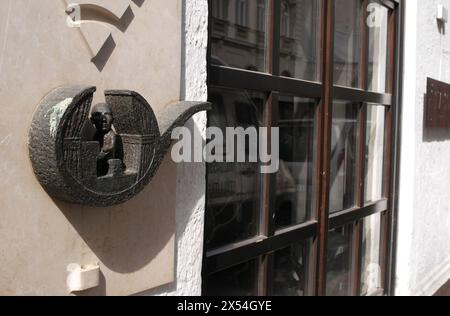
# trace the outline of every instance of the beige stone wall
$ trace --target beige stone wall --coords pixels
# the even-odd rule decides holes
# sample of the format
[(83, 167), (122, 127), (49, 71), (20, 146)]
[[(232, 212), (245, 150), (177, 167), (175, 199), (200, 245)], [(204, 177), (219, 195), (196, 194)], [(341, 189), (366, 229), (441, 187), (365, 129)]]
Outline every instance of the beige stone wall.
[[(90, 61), (93, 55), (86, 30), (67, 27), (66, 0), (1, 0), (0, 5), (0, 213), (0, 295), (66, 295), (66, 267), (71, 263), (88, 264), (99, 263), (102, 275), (100, 287), (82, 294), (130, 295), (172, 282), (174, 278), (174, 257), (176, 166), (168, 158), (150, 185), (138, 196), (126, 204), (110, 208), (93, 208), (67, 204), (51, 199), (41, 187), (34, 176), (28, 156), (27, 136), (33, 113), (41, 99), (55, 87), (70, 84), (88, 84), (97, 86), (96, 101), (103, 101), (103, 89), (128, 89), (137, 91), (145, 97), (156, 111), (169, 103), (180, 99), (181, 45), (181, 1), (152, 0), (128, 1), (133, 17), (125, 32), (111, 27), (114, 44), (108, 43), (110, 56), (96, 65)], [(100, 23), (96, 28), (105, 28)]]

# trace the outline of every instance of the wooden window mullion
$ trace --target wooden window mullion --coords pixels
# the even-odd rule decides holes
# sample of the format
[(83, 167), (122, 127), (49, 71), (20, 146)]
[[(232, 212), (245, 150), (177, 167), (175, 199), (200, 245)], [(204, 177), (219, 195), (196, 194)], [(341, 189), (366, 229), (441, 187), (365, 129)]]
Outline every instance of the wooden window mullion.
[[(391, 223), (393, 204), (392, 186), (393, 180), (393, 170), (395, 153), (394, 149), (395, 125), (395, 118), (397, 110), (397, 104), (386, 109), (384, 161), (383, 188), (383, 196), (388, 198), (388, 210), (381, 215), (381, 242), (380, 249), (381, 277), (382, 288), (387, 292), (390, 285), (389, 278), (390, 272), (388, 267), (390, 252), (390, 245), (392, 222)], [(389, 11), (389, 41), (387, 81), (387, 90), (390, 94), (394, 92), (394, 81), (396, 61), (396, 44), (398, 36), (396, 26), (398, 19), (398, 10)]]
[(332, 114), (333, 89), (334, 33), (334, 0), (324, 0), (323, 21), (322, 23), (324, 32), (323, 45), (323, 62), (324, 66), (323, 77), (323, 96), (318, 109), (319, 118), (320, 154), (318, 157), (318, 180), (319, 188), (317, 198), (317, 216), (319, 225), (318, 244), (317, 277), (316, 292), (318, 296), (326, 296), (326, 280), (327, 270), (326, 266), (327, 258), (327, 247), (328, 225), (329, 210), (330, 168), (331, 140)]

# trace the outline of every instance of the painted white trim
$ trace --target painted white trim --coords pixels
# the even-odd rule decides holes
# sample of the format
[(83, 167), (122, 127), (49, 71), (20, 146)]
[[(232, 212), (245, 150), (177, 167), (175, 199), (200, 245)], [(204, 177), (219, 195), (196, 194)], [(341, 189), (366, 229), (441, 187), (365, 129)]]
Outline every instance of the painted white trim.
[(435, 268), (428, 273), (428, 275), (418, 282), (418, 286), (415, 286), (415, 290), (412, 295), (415, 296), (431, 296), (435, 294), (450, 278), (450, 255), (448, 258)]
[(415, 143), (416, 139), (415, 135), (416, 109), (416, 74), (417, 58), (416, 54), (417, 42), (417, 0), (407, 0), (405, 7), (405, 27), (404, 50), (403, 97), (402, 130), (400, 171), (399, 202), (399, 213), (397, 243), (396, 287), (395, 291), (396, 295), (410, 295), (411, 291), (411, 274), (413, 267), (411, 267), (411, 251), (413, 236), (413, 220), (415, 181), (415, 153), (416, 147)]

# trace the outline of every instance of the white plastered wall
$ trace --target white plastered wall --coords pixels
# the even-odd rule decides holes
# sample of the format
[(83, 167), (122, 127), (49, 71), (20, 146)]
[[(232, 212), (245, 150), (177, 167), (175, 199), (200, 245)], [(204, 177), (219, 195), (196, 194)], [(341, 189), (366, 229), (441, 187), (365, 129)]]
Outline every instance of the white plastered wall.
[(448, 162), (450, 157), (450, 139), (429, 139), (424, 136), (424, 101), (427, 77), (450, 83), (450, 31), (448, 23), (444, 32), (440, 31), (436, 18), (437, 4), (443, 4), (450, 10), (450, 0), (429, 0), (425, 1), (410, 0), (406, 1), (406, 12), (403, 87), (403, 105), (399, 215), (396, 281), (396, 295), (433, 295), (450, 277), (450, 166)]

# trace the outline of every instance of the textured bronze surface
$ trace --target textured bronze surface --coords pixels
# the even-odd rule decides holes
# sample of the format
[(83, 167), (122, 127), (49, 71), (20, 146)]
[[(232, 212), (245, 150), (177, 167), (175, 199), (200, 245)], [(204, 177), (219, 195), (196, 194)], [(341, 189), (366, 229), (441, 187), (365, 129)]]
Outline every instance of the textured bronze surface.
[(31, 161), (38, 180), (49, 195), (60, 200), (72, 203), (95, 206), (110, 206), (126, 202), (140, 192), (152, 179), (171, 145), (171, 134), (174, 128), (181, 126), (196, 113), (210, 108), (210, 104), (205, 102), (191, 102), (183, 101), (169, 105), (157, 116), (143, 97), (136, 92), (124, 90), (110, 90), (105, 92), (106, 103), (94, 106), (90, 118), (92, 99), (96, 88), (91, 86), (67, 86), (56, 89), (43, 99), (35, 113), (29, 135), (29, 148)]

